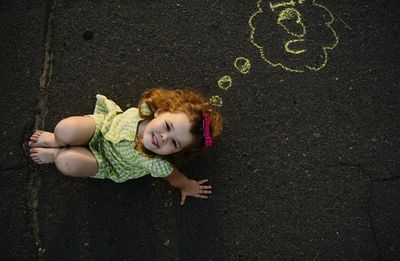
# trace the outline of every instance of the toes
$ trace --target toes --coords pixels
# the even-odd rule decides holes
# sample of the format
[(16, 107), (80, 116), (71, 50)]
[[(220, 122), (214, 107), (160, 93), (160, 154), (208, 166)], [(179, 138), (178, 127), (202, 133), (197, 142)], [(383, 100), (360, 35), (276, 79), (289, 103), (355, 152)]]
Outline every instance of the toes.
[(32, 147), (34, 148), (30, 148), (30, 157), (34, 162), (38, 164), (42, 164), (53, 163), (55, 159), (55, 156), (57, 152), (59, 149), (42, 148), (38, 147), (40, 148)]
[(46, 131), (39, 131), (39, 130), (34, 133), (33, 133), (29, 139), (28, 144), (31, 148), (35, 147), (50, 148), (61, 147), (55, 140), (54, 134)]
[(44, 164), (44, 162), (38, 157), (32, 157), (32, 160), (37, 164)]
[(36, 132), (32, 134), (35, 136), (40, 136), (42, 132), (40, 131), (36, 131)]
[(37, 164), (38, 159), (39, 161), (39, 156), (37, 150), (38, 149), (32, 148), (30, 150), (30, 155), (31, 159), (35, 161)]
[(36, 131), (30, 138), (30, 140), (34, 141), (38, 141), (39, 138), (42, 133), (43, 135), (43, 131)]

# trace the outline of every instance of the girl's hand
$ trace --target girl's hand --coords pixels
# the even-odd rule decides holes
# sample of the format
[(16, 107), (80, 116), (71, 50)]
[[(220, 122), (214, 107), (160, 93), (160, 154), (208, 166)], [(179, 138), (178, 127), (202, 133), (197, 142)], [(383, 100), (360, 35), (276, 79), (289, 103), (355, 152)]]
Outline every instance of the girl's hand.
[(193, 180), (189, 180), (189, 185), (186, 187), (181, 189), (181, 199), (180, 203), (182, 206), (185, 202), (187, 196), (190, 196), (203, 199), (207, 199), (211, 193), (211, 186), (204, 185), (202, 185), (208, 181), (208, 179), (204, 179), (204, 180), (197, 181)]

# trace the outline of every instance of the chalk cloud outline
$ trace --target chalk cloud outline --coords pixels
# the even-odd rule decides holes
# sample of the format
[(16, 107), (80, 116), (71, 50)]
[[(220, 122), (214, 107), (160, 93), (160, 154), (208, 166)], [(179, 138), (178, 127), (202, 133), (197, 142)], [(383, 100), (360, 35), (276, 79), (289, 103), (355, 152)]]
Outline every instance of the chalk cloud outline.
[[(248, 23), (250, 30), (250, 42), (258, 49), (262, 59), (266, 62), (274, 67), (278, 67), (291, 72), (305, 72), (306, 70), (317, 71), (325, 67), (328, 61), (328, 50), (334, 49), (340, 41), (332, 26), (334, 19), (332, 13), (325, 7), (314, 0), (280, 0), (280, 3), (274, 4), (271, 2), (278, 2), (275, 0), (257, 0), (257, 9), (249, 18)], [(307, 8), (314, 8), (320, 11), (320, 15), (329, 17), (322, 27), (327, 29), (333, 38), (333, 42), (325, 43), (321, 46), (319, 57), (321, 61), (313, 65), (308, 64), (306, 59), (298, 59), (291, 65), (292, 60), (287, 62), (280, 60), (266, 51), (266, 46), (259, 41), (260, 36), (257, 36), (257, 18), (262, 16), (270, 18), (276, 17), (276, 29), (286, 33), (286, 37), (290, 36), (293, 39), (287, 39), (282, 48), (286, 51), (286, 56), (290, 55), (297, 58), (301, 55), (305, 58), (307, 53), (305, 48), (307, 42), (304, 36), (307, 36), (306, 26), (310, 26), (319, 27), (322, 25), (316, 25), (308, 20), (307, 25), (303, 22), (299, 8), (294, 8), (298, 6), (304, 11)], [(292, 18), (296, 18), (295, 22), (301, 27), (302, 33), (296, 33), (291, 31), (284, 23)], [(269, 9), (270, 13), (265, 13), (262, 6), (264, 1), (264, 9)], [(267, 1), (269, 5), (265, 4)], [(313, 17), (307, 17), (312, 19)], [(318, 49), (316, 47), (314, 51)]]

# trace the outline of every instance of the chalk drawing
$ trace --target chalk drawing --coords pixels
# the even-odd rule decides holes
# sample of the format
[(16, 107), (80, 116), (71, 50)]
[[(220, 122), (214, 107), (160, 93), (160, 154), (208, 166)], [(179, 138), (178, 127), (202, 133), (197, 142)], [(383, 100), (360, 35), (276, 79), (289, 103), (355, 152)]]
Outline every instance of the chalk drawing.
[[(306, 33), (306, 29), (304, 23), (303, 23), (301, 15), (299, 11), (293, 8), (287, 8), (280, 12), (279, 14), (277, 22), (278, 25), (282, 26), (287, 33), (291, 35), (299, 38), (304, 37)], [(291, 21), (293, 21), (296, 23), (297, 27), (296, 26), (292, 26), (289, 28)], [(292, 29), (297, 29), (297, 31), (299, 32), (293, 32)]]
[(228, 75), (226, 75), (222, 77), (218, 80), (218, 85), (221, 89), (225, 90), (229, 89), (232, 85), (232, 78)]
[(209, 99), (209, 104), (215, 106), (222, 107), (223, 101), (221, 97), (217, 96), (211, 96)]
[(328, 50), (332, 50), (337, 46), (339, 39), (332, 26), (334, 19), (332, 14), (327, 8), (313, 0), (257, 0), (257, 9), (250, 17), (248, 21), (248, 25), (250, 29), (250, 41), (259, 51), (261, 58), (270, 65), (292, 72), (317, 71), (325, 67), (328, 61)]
[(247, 58), (243, 57), (239, 57), (235, 59), (234, 65), (237, 70), (241, 73), (243, 74), (247, 74), (249, 72), (251, 65), (250, 61)]
[[(250, 17), (248, 21), (248, 25), (250, 29), (250, 41), (258, 50), (262, 59), (263, 60), (274, 67), (278, 67), (287, 71), (293, 72), (318, 71), (327, 65), (328, 59), (328, 51), (334, 49), (340, 41), (332, 26), (334, 19), (332, 13), (325, 7), (314, 0), (257, 0), (257, 9)], [(234, 66), (241, 74), (245, 74), (249, 73), (251, 66), (250, 60), (244, 57), (237, 57), (234, 62)], [(218, 81), (218, 86), (220, 89), (227, 90), (232, 87), (232, 78), (228, 75), (224, 75)], [(210, 104), (216, 106), (221, 107), (223, 103), (221, 96), (212, 96), (208, 99)]]

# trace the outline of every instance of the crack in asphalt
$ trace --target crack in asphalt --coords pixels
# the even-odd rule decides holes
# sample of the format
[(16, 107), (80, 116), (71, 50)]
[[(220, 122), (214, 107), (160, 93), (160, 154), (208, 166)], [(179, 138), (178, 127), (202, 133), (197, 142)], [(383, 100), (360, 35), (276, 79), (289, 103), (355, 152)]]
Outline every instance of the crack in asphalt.
[(395, 180), (400, 179), (400, 176), (394, 176), (383, 178), (373, 178), (369, 172), (371, 172), (371, 171), (364, 167), (359, 163), (355, 163), (339, 162), (338, 164), (326, 165), (323, 166), (330, 167), (341, 167), (341, 166), (358, 168), (364, 175), (366, 175), (371, 182), (380, 182), (391, 181)]
[(370, 181), (375, 182), (381, 182), (392, 181), (400, 179), (400, 176), (394, 176), (390, 177), (377, 179), (373, 179)]
[(21, 170), (26, 168), (29, 167), (29, 164), (23, 164), (25, 165), (9, 166), (5, 167), (1, 169), (2, 171), (6, 172), (8, 171)]
[(356, 168), (361, 171), (361, 173), (367, 177), (369, 181), (368, 184), (367, 199), (366, 208), (366, 212), (372, 236), (373, 241), (377, 250), (379, 258), (379, 260), (383, 260), (383, 251), (378, 242), (377, 233), (377, 231), (372, 214), (371, 215), (372, 210), (371, 201), (372, 199), (371, 194), (372, 186), (374, 182), (382, 182), (390, 180), (395, 180), (399, 178), (400, 177), (393, 177), (389, 178), (377, 179), (372, 178), (367, 169), (360, 164), (358, 163), (352, 163), (340, 162), (339, 164), (335, 165), (325, 165), (328, 167), (342, 167), (340, 166), (351, 167)]
[(361, 164), (353, 164), (353, 167), (357, 167), (361, 172), (364, 175), (368, 177), (369, 181), (367, 195), (366, 211), (371, 232), (373, 241), (378, 252), (379, 260), (383, 260), (383, 251), (378, 242), (377, 234), (377, 230), (374, 221), (373, 217), (371, 213), (372, 212), (371, 201), (372, 200), (371, 193), (373, 182), (382, 181), (379, 179), (373, 179), (366, 168), (362, 167)]
[[(47, 105), (47, 90), (50, 82), (52, 71), (52, 42), (53, 20), (53, 13), (55, 5), (55, 0), (49, 0), (46, 2), (45, 19), (46, 23), (44, 28), (45, 36), (44, 62), (40, 82), (39, 99), (36, 108), (38, 113), (36, 113), (34, 131), (38, 129), (43, 129), (46, 115), (48, 110)], [(41, 185), (41, 181), (39, 173), (40, 167), (38, 166), (35, 171), (31, 172), (28, 188), (29, 193), (28, 198), (28, 205), (31, 216), (31, 226), (37, 260), (42, 261), (45, 259), (43, 254), (45, 250), (40, 239), (40, 224), (38, 216), (38, 210), (39, 200), (38, 195)]]
[(366, 211), (368, 218), (374, 243), (378, 251), (379, 259), (379, 260), (383, 260), (383, 253), (382, 249), (378, 243), (378, 240), (376, 234), (377, 234), (377, 230), (375, 226), (374, 220), (372, 215), (371, 212), (372, 206), (371, 208), (371, 203), (370, 203), (372, 199), (370, 191), (371, 191), (372, 187), (372, 180), (369, 185), (367, 201), (367, 207)]

